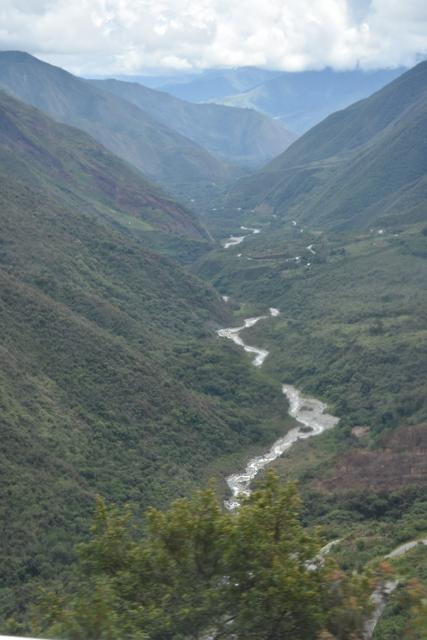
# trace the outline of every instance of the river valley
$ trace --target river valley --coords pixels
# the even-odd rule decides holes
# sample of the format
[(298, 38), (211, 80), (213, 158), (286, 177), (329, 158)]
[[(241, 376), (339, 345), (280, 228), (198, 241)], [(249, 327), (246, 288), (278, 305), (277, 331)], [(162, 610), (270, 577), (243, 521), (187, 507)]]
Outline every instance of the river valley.
[[(290, 429), (265, 452), (250, 459), (243, 469), (225, 478), (231, 496), (224, 502), (226, 509), (232, 511), (239, 507), (241, 497), (250, 495), (252, 483), (259, 473), (289, 450), (299, 441), (321, 434), (337, 425), (339, 418), (327, 413), (325, 404), (314, 398), (304, 396), (300, 390), (289, 384), (282, 384), (281, 391), (287, 398), (289, 405), (288, 413), (297, 421), (297, 426)], [(247, 344), (242, 337), (243, 332), (261, 322), (272, 322), (280, 313), (279, 309), (271, 307), (267, 313), (245, 319), (239, 326), (225, 328), (217, 330), (217, 335), (222, 338), (227, 338), (253, 356), (252, 363), (254, 367), (261, 367), (269, 356), (269, 351), (261, 347)], [(366, 620), (363, 635), (363, 640), (370, 640), (373, 636), (376, 627), (384, 612), (387, 602), (399, 583), (399, 579), (389, 579), (379, 584), (371, 596), (373, 610)], [(417, 539), (399, 546), (383, 558), (390, 559), (402, 556), (419, 544), (427, 544), (427, 539)], [(312, 567), (317, 567), (319, 563), (340, 540), (333, 540), (324, 546), (316, 557)], [(242, 243), (247, 236), (237, 237), (236, 235), (223, 242), (223, 248)], [(312, 243), (305, 248), (313, 255), (317, 255)], [(230, 301), (230, 296), (223, 296), (225, 303)], [(253, 234), (257, 231), (248, 228)], [(298, 257), (293, 259), (299, 261)]]
[[(338, 422), (339, 418), (326, 413), (326, 405), (317, 399), (303, 396), (300, 391), (291, 385), (282, 384), (282, 393), (286, 395), (289, 403), (289, 414), (300, 424), (287, 432), (284, 436), (277, 440), (267, 452), (249, 460), (244, 471), (229, 476), (226, 481), (231, 492), (231, 498), (225, 502), (225, 506), (230, 510), (234, 509), (239, 506), (238, 496), (249, 494), (251, 483), (259, 472), (293, 446), (297, 441), (318, 435), (329, 429), (333, 428)], [(252, 327), (260, 321), (268, 319), (269, 315), (264, 315), (246, 319), (240, 327), (221, 329), (217, 331), (218, 336), (229, 339), (249, 353), (255, 354), (252, 364), (258, 367), (262, 365), (269, 354), (267, 350), (246, 344), (240, 334), (246, 329)], [(270, 317), (277, 317), (280, 312), (275, 308), (269, 308)]]

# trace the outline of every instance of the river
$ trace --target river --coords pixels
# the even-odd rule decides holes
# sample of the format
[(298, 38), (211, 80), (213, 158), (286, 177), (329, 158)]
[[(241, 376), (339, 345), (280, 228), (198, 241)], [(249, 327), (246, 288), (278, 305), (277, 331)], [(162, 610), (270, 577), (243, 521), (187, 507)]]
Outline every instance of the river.
[[(227, 509), (232, 510), (239, 506), (239, 496), (250, 494), (250, 485), (260, 471), (273, 462), (294, 445), (297, 441), (318, 435), (329, 429), (333, 428), (338, 422), (339, 418), (326, 413), (326, 405), (317, 399), (305, 396), (294, 386), (287, 384), (282, 384), (282, 393), (286, 395), (289, 403), (289, 413), (300, 424), (290, 430), (273, 444), (268, 451), (249, 460), (243, 471), (229, 476), (226, 480), (231, 493), (231, 498), (224, 503)], [(218, 336), (229, 339), (249, 353), (254, 354), (252, 364), (258, 367), (262, 365), (269, 354), (268, 350), (246, 344), (241, 337), (241, 332), (270, 317), (277, 317), (280, 313), (278, 309), (271, 307), (268, 315), (264, 315), (248, 318), (240, 326), (236, 327), (221, 329), (217, 331)]]
[[(334, 427), (340, 419), (327, 413), (325, 404), (317, 399), (303, 395), (294, 385), (282, 384), (282, 391), (287, 397), (289, 404), (289, 414), (296, 419), (299, 425), (291, 429), (274, 443), (267, 452), (249, 460), (243, 472), (230, 475), (226, 480), (232, 496), (224, 503), (227, 510), (235, 510), (239, 505), (239, 496), (249, 495), (252, 482), (259, 472), (278, 458), (298, 441), (318, 435)], [(252, 364), (258, 367), (262, 365), (269, 354), (268, 350), (246, 344), (241, 337), (241, 332), (270, 317), (277, 317), (280, 312), (275, 308), (269, 308), (269, 315), (264, 315), (248, 318), (238, 327), (221, 329), (217, 331), (218, 336), (229, 339), (249, 353), (254, 354)], [(398, 580), (388, 580), (378, 586), (371, 596), (373, 611), (365, 623), (363, 631), (363, 640), (371, 640), (376, 627), (385, 609), (388, 599), (398, 585)], [(427, 539), (418, 539), (401, 545), (384, 557), (391, 559), (402, 556), (418, 544), (427, 545)], [(320, 551), (312, 564), (308, 566), (309, 570), (315, 570), (323, 562), (325, 557), (334, 545), (338, 544), (342, 540), (333, 540), (324, 546)]]
[[(273, 462), (300, 440), (319, 435), (337, 425), (339, 418), (326, 412), (327, 407), (324, 403), (314, 398), (305, 396), (294, 385), (282, 384), (282, 390), (289, 402), (289, 414), (300, 424), (290, 430), (273, 444), (268, 451), (249, 460), (243, 472), (238, 472), (227, 477), (226, 481), (231, 494), (230, 498), (224, 502), (226, 508), (231, 511), (239, 507), (239, 496), (249, 495), (251, 491), (251, 484), (260, 471)], [(268, 314), (245, 319), (241, 326), (221, 329), (217, 331), (217, 336), (229, 339), (249, 353), (255, 354), (251, 364), (260, 368), (269, 354), (268, 350), (246, 344), (241, 337), (241, 332), (270, 317), (277, 317), (280, 313), (279, 309), (271, 307)], [(383, 613), (389, 598), (399, 584), (398, 580), (388, 580), (378, 586), (371, 596), (373, 611), (365, 623), (363, 631), (363, 640), (370, 640)], [(385, 556), (387, 560), (402, 556), (418, 544), (427, 545), (427, 538), (410, 541), (401, 545)], [(342, 540), (333, 540), (324, 546), (315, 558), (316, 562), (307, 567), (314, 571), (334, 546)], [(224, 249), (242, 242), (248, 235), (231, 237), (223, 244)], [(261, 230), (242, 226), (241, 229), (256, 234)], [(305, 248), (315, 255), (312, 243)], [(224, 301), (229, 302), (229, 296), (223, 296)], [(292, 221), (293, 226), (297, 226), (296, 221)]]
[[(239, 244), (244, 241), (244, 239), (250, 234), (245, 234), (247, 235), (235, 236), (231, 235), (227, 240), (223, 241), (223, 248), (228, 250), (228, 248)], [(257, 228), (252, 228), (241, 226), (241, 230), (250, 232), (252, 235), (259, 234), (262, 230)]]

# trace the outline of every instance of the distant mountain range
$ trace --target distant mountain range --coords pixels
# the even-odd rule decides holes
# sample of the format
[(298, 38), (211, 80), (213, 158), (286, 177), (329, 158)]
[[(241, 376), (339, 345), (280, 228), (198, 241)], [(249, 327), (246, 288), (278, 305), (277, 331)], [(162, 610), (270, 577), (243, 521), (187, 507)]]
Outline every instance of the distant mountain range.
[(159, 122), (191, 140), (212, 153), (236, 165), (258, 167), (282, 152), (298, 137), (288, 131), (278, 122), (252, 109), (231, 108), (213, 104), (196, 104), (185, 101), (163, 92), (153, 90), (136, 83), (111, 80), (90, 81), (96, 86), (134, 104)]
[[(1, 52), (0, 57), (0, 88), (31, 105), (40, 109), (58, 121), (83, 129), (117, 155), (133, 164), (149, 178), (173, 190), (179, 185), (192, 184), (215, 181), (222, 182), (242, 174), (241, 170), (229, 163), (260, 166), (286, 148), (294, 138), (281, 125), (253, 111), (216, 107), (198, 108), (175, 100), (164, 94), (146, 91), (144, 96), (138, 95), (124, 83), (116, 87), (84, 80), (22, 52)], [(132, 98), (131, 102), (124, 99), (125, 94)], [(194, 119), (194, 135), (188, 136), (191, 132)]]
[(403, 73), (404, 69), (387, 69), (372, 71), (355, 70), (347, 71), (335, 71), (329, 68), (317, 71), (291, 72), (272, 71), (246, 67), (230, 70), (210, 70), (195, 76), (177, 76), (175, 81), (171, 78), (138, 78), (137, 81), (152, 86), (189, 101), (198, 102), (213, 102), (230, 106), (254, 109), (269, 115), (284, 124), (286, 128), (300, 135), (332, 113), (370, 95)]
[(370, 71), (355, 70), (351, 71), (335, 71), (330, 68), (319, 71), (309, 71), (298, 73), (282, 73), (248, 90), (220, 99), (221, 104), (256, 109), (280, 121), (287, 127), (298, 134), (303, 133), (332, 113), (370, 95), (400, 75), (405, 70), (401, 69)]
[(122, 76), (118, 79), (137, 82), (154, 89), (159, 89), (187, 101), (199, 103), (217, 100), (238, 93), (246, 91), (279, 75), (282, 72), (254, 67), (240, 67), (229, 69), (209, 69), (199, 73), (183, 73), (167, 76)]
[(427, 195), (427, 62), (422, 62), (370, 97), (330, 116), (299, 139), (285, 152), (256, 174), (247, 179), (240, 180), (232, 191), (232, 200), (251, 208), (260, 206), (286, 219), (294, 219), (314, 227), (341, 229), (415, 221), (425, 219), (425, 203)]
[(118, 156), (132, 163), (148, 177), (166, 185), (190, 181), (224, 179), (233, 174), (229, 166), (198, 145), (158, 122), (135, 106), (61, 69), (45, 63), (27, 54), (18, 52), (2, 52), (0, 56), (0, 88), (29, 104), (38, 108), (58, 121), (84, 130)]
[(0, 120), (1, 150), (0, 163), (3, 184), (25, 184), (28, 190), (33, 189), (43, 201), (52, 200), (63, 208), (72, 208), (90, 215), (101, 221), (124, 227), (129, 231), (128, 226), (181, 236), (189, 239), (208, 242), (208, 237), (195, 215), (185, 209), (143, 178), (140, 173), (80, 130), (61, 125), (37, 110), (32, 109), (0, 90)]

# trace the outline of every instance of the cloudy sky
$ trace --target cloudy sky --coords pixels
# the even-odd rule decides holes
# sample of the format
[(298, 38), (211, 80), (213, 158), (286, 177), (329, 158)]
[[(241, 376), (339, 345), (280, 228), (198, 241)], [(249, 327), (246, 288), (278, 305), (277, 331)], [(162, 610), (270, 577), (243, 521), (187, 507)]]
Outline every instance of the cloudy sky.
[(410, 65), (427, 56), (427, 0), (0, 0), (0, 48), (25, 50), (47, 61), (81, 74), (142, 73), (157, 70), (184, 70), (251, 65), (288, 70), (318, 69), (327, 65), (341, 69), (353, 68), (357, 65), (368, 68)]

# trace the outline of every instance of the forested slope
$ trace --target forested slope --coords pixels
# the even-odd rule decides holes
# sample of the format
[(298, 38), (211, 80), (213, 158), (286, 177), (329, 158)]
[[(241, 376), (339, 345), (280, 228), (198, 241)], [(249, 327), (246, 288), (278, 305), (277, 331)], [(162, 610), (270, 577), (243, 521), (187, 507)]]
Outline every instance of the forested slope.
[(343, 230), (400, 223), (403, 218), (414, 221), (423, 219), (422, 210), (426, 195), (425, 177), (427, 170), (427, 61), (418, 65), (370, 97), (330, 116), (299, 139), (285, 152), (262, 170), (250, 178), (240, 180), (232, 191), (230, 201), (246, 208), (263, 207), (287, 220), (295, 219), (318, 228)]
[(228, 165), (192, 141), (155, 120), (136, 106), (96, 87), (64, 70), (45, 63), (24, 52), (0, 52), (0, 87), (12, 95), (41, 110), (51, 117), (61, 122), (84, 130), (115, 154), (133, 164), (151, 179), (169, 187), (200, 181), (224, 180), (232, 177), (232, 172)]
[[(1, 587), (1, 614), (14, 614), (31, 599), (32, 585), (66, 574), (74, 543), (86, 532), (96, 492), (120, 502), (131, 499), (142, 504), (160, 504), (186, 492), (208, 474), (209, 465), (228, 455), (264, 440), (275, 430), (274, 417), (285, 409), (270, 383), (217, 342), (212, 328), (228, 320), (226, 309), (214, 290), (170, 261), (146, 249), (129, 227), (149, 225), (168, 236), (174, 232), (203, 239), (205, 233), (193, 217), (145, 182), (139, 175), (83, 133), (55, 123), (37, 111), (3, 95), (0, 99), (0, 210), (2, 234), (0, 248), (0, 316), (1, 330), (0, 417), (2, 426), (0, 519), (2, 523)], [(252, 404), (251, 390), (258, 403)]]

